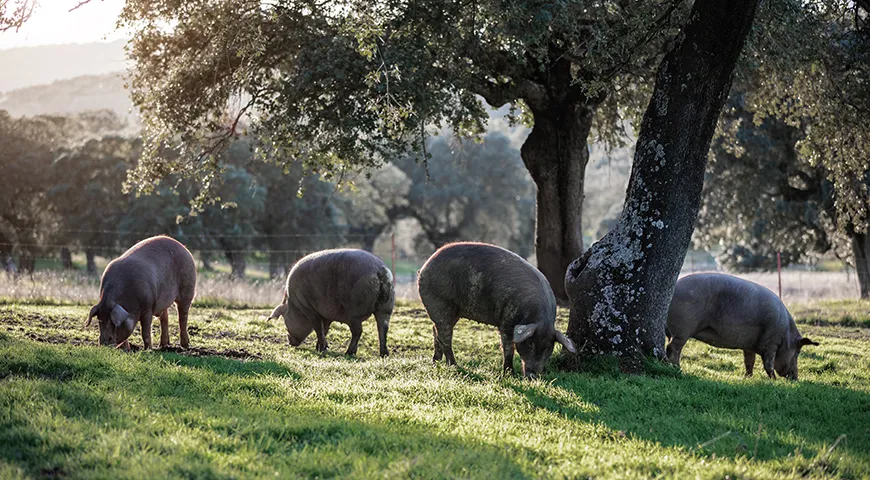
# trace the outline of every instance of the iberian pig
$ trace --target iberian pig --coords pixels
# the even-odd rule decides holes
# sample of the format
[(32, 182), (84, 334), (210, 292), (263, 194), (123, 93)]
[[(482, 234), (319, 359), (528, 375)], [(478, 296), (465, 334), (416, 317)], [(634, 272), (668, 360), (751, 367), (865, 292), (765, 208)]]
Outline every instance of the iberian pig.
[(501, 338), (504, 371), (513, 373), (514, 348), (521, 357), (524, 377), (534, 378), (540, 374), (551, 355), (556, 341), (571, 353), (576, 353), (573, 342), (555, 329), (556, 301), (550, 284), (538, 270), (519, 256), (501, 247), (482, 243), (463, 242), (446, 245), (435, 252), (418, 272), (418, 290), (422, 301), (433, 323), (434, 349), (434, 362), (445, 356), (448, 365), (455, 365), (452, 343), (453, 327), (460, 317), (497, 327)]
[(677, 282), (668, 314), (667, 329), (671, 339), (667, 349), (668, 360), (679, 367), (681, 351), (688, 338), (695, 338), (716, 347), (743, 350), (746, 376), (752, 375), (757, 353), (761, 356), (764, 369), (770, 378), (775, 378), (775, 372), (784, 377), (794, 380), (798, 378), (797, 360), (803, 346), (819, 344), (800, 335), (791, 315), (777, 295), (765, 287), (740, 278), (723, 274), (706, 273), (690, 275), (682, 278)]
[(390, 319), (394, 306), (394, 288), (392, 274), (380, 258), (364, 250), (352, 249), (337, 249), (317, 252), (304, 257), (297, 262), (288, 274), (282, 304), (275, 308), (269, 319), (283, 316), (290, 345), (299, 346), (313, 330), (317, 337), (316, 350), (322, 353), (328, 349), (326, 337), (332, 321), (347, 324), (351, 332), (351, 339), (345, 354), (355, 356), (362, 331), (362, 323), (374, 314), (379, 336), (380, 356), (388, 356), (387, 335)]
[(166, 236), (158, 236), (143, 240), (132, 247), (121, 256), (108, 264), (101, 278), (100, 300), (90, 311), (87, 326), (96, 315), (99, 322), (101, 345), (128, 346), (127, 340), (139, 322), (145, 350), (152, 347), (151, 330), (153, 317), (159, 317), (161, 326), (160, 347), (169, 346), (168, 310), (174, 302), (178, 311), (181, 346), (189, 348), (189, 338), (187, 328), (189, 310), (195, 294), (196, 276), (195, 262), (190, 252), (178, 241)]

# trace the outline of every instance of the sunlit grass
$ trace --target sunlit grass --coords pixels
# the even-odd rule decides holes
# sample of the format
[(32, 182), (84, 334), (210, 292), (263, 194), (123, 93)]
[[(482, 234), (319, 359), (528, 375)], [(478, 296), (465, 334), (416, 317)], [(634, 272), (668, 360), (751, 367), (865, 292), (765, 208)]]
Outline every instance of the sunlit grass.
[[(823, 343), (803, 355), (800, 383), (742, 377), (742, 354), (690, 342), (684, 351), (683, 371), (654, 376), (626, 376), (613, 373), (586, 374), (551, 371), (535, 383), (501, 375), (497, 333), (491, 328), (461, 320), (454, 337), (459, 368), (431, 364), (431, 323), (418, 303), (401, 304), (390, 327), (390, 358), (378, 359), (374, 322), (366, 323), (357, 359), (340, 355), (349, 339), (348, 328), (337, 324), (330, 333), (330, 354), (316, 355), (311, 338), (299, 348), (288, 347), (282, 323), (265, 321), (269, 309), (195, 308), (191, 315), (191, 352), (185, 355), (167, 351), (125, 353), (95, 346), (96, 328), (83, 329), (86, 306), (4, 305), (0, 313), (0, 477), (275, 478), (341, 477), (346, 478), (623, 478), (627, 477), (770, 478), (867, 478), (870, 467), (870, 332), (852, 327), (802, 325), (802, 330)], [(171, 314), (172, 341), (178, 345), (176, 317)]]

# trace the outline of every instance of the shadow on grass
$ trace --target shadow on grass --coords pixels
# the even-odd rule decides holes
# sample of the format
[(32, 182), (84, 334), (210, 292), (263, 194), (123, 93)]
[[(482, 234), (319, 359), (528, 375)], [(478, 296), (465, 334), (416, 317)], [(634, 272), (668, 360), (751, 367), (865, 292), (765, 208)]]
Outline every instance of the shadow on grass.
[(266, 375), (288, 377), (296, 379), (301, 378), (298, 374), (285, 366), (274, 362), (254, 360), (242, 361), (226, 358), (222, 356), (190, 356), (169, 352), (155, 352), (169, 363), (180, 366), (207, 370), (214, 373), (224, 375), (232, 375), (241, 377)]
[[(297, 372), (272, 362), (240, 361), (217, 357), (190, 357), (167, 352), (129, 356), (106, 350), (52, 346), (0, 337), (5, 358), (0, 361), (0, 372), (17, 365), (0, 384), (0, 459), (37, 478), (51, 475), (109, 477), (123, 475), (156, 478), (297, 477), (306, 478), (372, 476), (439, 478), (467, 477), (470, 472), (497, 473), (498, 478), (523, 478), (527, 477), (508, 450), (433, 432), (429, 429), (408, 422), (368, 422), (337, 413), (330, 402), (296, 393)], [(290, 384), (275, 378), (290, 378)]]
[[(514, 390), (526, 397), (531, 404), (581, 422), (602, 423), (619, 434), (705, 454), (735, 458), (743, 456), (763, 461), (799, 454), (811, 459), (830, 446), (843, 434), (847, 440), (837, 446), (839, 453), (846, 452), (866, 468), (870, 467), (870, 397), (867, 393), (829, 385), (803, 381), (795, 383), (779, 380), (735, 378), (735, 383), (720, 382), (688, 375), (616, 376), (609, 378), (591, 374), (563, 373), (551, 383), (552, 388), (563, 390), (552, 395), (534, 384), (510, 385)], [(594, 405), (594, 410), (578, 408), (569, 400), (578, 398)]]

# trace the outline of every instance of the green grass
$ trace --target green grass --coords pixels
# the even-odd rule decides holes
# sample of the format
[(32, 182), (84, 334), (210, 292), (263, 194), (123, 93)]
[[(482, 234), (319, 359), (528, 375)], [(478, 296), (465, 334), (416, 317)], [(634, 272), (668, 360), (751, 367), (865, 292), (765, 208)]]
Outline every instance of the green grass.
[(855, 327), (870, 328), (870, 300), (824, 300), (814, 302), (809, 304), (789, 305), (790, 310), (797, 324), (803, 324), (820, 326), (825, 325), (833, 325), (847, 327)]
[[(309, 478), (316, 477), (369, 478), (655, 478), (868, 478), (870, 472), (870, 331), (854, 327), (801, 325), (802, 332), (823, 342), (802, 356), (800, 383), (742, 378), (742, 354), (690, 342), (684, 351), (682, 374), (665, 367), (655, 376), (558, 372), (551, 368), (542, 380), (531, 382), (499, 375), (498, 336), (493, 329), (461, 320), (454, 339), (459, 368), (431, 364), (431, 324), (418, 304), (404, 303), (393, 317), (390, 336), (391, 357), (379, 360), (374, 322), (366, 324), (357, 359), (340, 356), (349, 338), (347, 327), (336, 324), (329, 336), (332, 354), (316, 355), (311, 338), (300, 348), (287, 347), (282, 323), (264, 321), (269, 310), (194, 309), (191, 324), (192, 350), (183, 355), (172, 351), (126, 352), (96, 347), (97, 329), (83, 329), (86, 306), (0, 305), (0, 478)], [(177, 345), (177, 328), (172, 327), (172, 339)]]

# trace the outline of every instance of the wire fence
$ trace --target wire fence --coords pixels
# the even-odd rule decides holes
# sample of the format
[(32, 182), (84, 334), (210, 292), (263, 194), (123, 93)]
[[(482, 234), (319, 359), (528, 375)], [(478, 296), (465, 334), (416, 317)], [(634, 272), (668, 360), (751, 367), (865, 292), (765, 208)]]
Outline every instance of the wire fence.
[[(365, 248), (382, 259), (393, 272), (398, 299), (417, 300), (416, 273), (431, 252), (419, 253), (407, 239), (397, 240), (395, 233), (389, 230), (384, 234), (375, 235), (355, 234), (221, 234), (221, 238), (246, 239), (249, 243), (242, 248), (227, 246), (223, 248), (192, 248), (200, 273), (196, 297), (204, 301), (209, 299), (217, 303), (235, 303), (265, 306), (280, 301), (283, 281), (293, 264), (305, 255), (329, 248)], [(124, 252), (119, 241), (134, 233), (127, 231), (82, 229), (65, 231), (60, 233), (91, 233), (118, 236), (102, 245), (53, 242), (47, 243), (22, 243), (0, 242), (0, 269), (7, 271), (0, 281), (0, 297), (81, 302), (95, 301), (98, 296), (99, 276), (110, 260)], [(840, 271), (818, 271), (806, 266), (794, 266), (779, 272), (764, 272), (737, 275), (765, 286), (780, 295), (784, 301), (805, 303), (813, 300), (859, 298), (860, 292), (857, 275), (845, 265)], [(704, 271), (722, 271), (714, 261), (698, 261), (691, 253), (684, 262), (681, 275)], [(304, 248), (262, 248), (262, 242), (269, 239), (304, 240)], [(22, 252), (28, 252), (25, 256), (31, 268), (21, 268)], [(151, 236), (153, 232), (137, 232), (142, 237), (128, 243)]]

